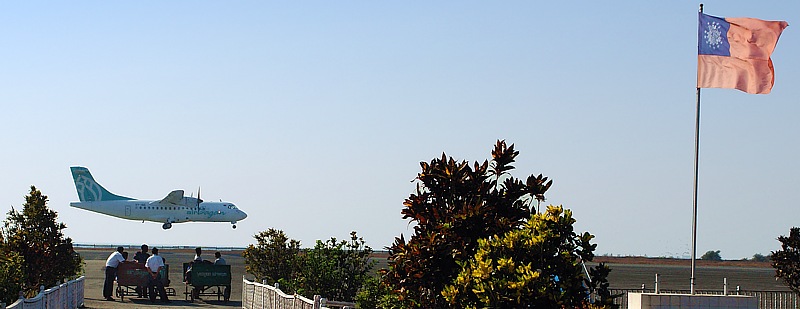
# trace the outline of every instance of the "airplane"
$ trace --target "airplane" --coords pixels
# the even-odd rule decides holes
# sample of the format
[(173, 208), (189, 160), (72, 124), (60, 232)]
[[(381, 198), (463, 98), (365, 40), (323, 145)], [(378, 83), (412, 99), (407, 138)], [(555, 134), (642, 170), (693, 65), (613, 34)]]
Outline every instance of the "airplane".
[(78, 166), (70, 167), (80, 202), (71, 202), (69, 206), (125, 219), (157, 222), (163, 223), (162, 228), (166, 230), (172, 228), (172, 223), (195, 222), (230, 222), (235, 230), (237, 222), (246, 218), (247, 214), (229, 202), (206, 202), (200, 199), (199, 189), (197, 198), (184, 196), (184, 190), (174, 190), (161, 200), (140, 200), (113, 194), (96, 182), (87, 168)]

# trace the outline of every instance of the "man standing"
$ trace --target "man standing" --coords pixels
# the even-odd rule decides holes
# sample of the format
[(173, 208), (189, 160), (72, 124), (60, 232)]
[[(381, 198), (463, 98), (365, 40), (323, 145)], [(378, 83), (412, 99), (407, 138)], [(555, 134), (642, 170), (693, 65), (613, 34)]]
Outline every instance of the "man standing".
[(114, 300), (112, 296), (114, 280), (115, 280), (119, 263), (123, 262), (124, 260), (122, 253), (125, 249), (121, 247), (117, 247), (117, 251), (114, 252), (107, 258), (105, 270), (105, 279), (103, 289), (103, 296), (105, 300), (112, 301)]
[[(141, 247), (141, 251), (137, 252), (134, 257), (134, 260), (143, 265), (145, 264), (150, 255), (148, 252), (148, 247), (145, 243)], [(147, 298), (147, 287), (145, 286), (139, 286), (135, 288), (139, 298)]]
[(161, 278), (160, 272), (165, 266), (164, 261), (158, 254), (158, 249), (153, 247), (152, 251), (153, 255), (149, 257), (146, 261), (145, 265), (150, 275), (149, 280), (148, 286), (149, 292), (149, 297), (151, 302), (155, 302), (156, 296), (156, 292), (160, 294), (162, 302), (168, 303), (170, 301), (167, 297), (165, 288)]

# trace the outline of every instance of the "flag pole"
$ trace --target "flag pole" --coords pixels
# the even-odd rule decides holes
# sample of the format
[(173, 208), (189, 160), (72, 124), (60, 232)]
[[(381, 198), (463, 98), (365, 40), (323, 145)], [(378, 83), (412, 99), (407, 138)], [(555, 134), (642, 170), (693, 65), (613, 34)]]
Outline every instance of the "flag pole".
[[(692, 244), (691, 265), (690, 294), (695, 295), (695, 280), (696, 258), (697, 214), (698, 179), (699, 171), (698, 167), (699, 157), (699, 140), (700, 118), (700, 98), (701, 88), (697, 87), (696, 90), (696, 115), (695, 138), (694, 171), (693, 206), (692, 229)], [(699, 6), (699, 12), (703, 13), (703, 5), (702, 2)], [(699, 36), (698, 38), (698, 50), (699, 48)]]

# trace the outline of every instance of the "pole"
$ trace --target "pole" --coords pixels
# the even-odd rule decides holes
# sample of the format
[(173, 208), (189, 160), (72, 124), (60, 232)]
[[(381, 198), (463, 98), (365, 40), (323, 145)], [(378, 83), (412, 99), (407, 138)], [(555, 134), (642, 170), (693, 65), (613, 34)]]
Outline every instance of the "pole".
[[(695, 283), (696, 255), (697, 221), (697, 207), (698, 185), (698, 180), (699, 170), (698, 166), (699, 158), (699, 140), (700, 118), (700, 95), (701, 91), (699, 87), (696, 90), (696, 115), (695, 138), (694, 175), (693, 202), (692, 233), (692, 244), (691, 265), (690, 294), (695, 295)], [(703, 4), (701, 2), (698, 12), (703, 13)], [(699, 41), (698, 43), (698, 51), (699, 49)]]

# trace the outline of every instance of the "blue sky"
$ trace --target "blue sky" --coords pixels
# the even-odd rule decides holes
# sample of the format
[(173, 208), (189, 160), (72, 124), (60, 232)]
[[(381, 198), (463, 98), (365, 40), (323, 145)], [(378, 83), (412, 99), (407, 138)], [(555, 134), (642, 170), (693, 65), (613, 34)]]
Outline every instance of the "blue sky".
[[(422, 162), (445, 153), (460, 160), (484, 161), (498, 138), (515, 144), (520, 153), (513, 176), (543, 173), (555, 181), (546, 202), (573, 209), (579, 229), (595, 234), (599, 254), (682, 256), (690, 254), (698, 2), (670, 1), (577, 2), (573, 3), (519, 1), (373, 2), (246, 2), (176, 1), (161, 3), (85, 1), (76, 3), (48, 2), (5, 2), (0, 5), (0, 96), (0, 146), (4, 176), (0, 183), (0, 212), (21, 206), (32, 183), (50, 197), (50, 205), (68, 227), (65, 233), (79, 243), (210, 245), (247, 246), (257, 232), (276, 227), (309, 247), (316, 239), (345, 238), (354, 229), (376, 250), (391, 244), (394, 237), (414, 231), (399, 214)], [(800, 20), (800, 4), (783, 1), (706, 1), (705, 13), (725, 17), (752, 17), (790, 22), (773, 55), (777, 79), (771, 95), (751, 95), (728, 89), (702, 90), (698, 253), (719, 249), (723, 258), (738, 259), (780, 248), (775, 238), (799, 223), (796, 193), (800, 98), (800, 42), (793, 25)], [(228, 224), (179, 224), (164, 232), (158, 224), (122, 220), (68, 207), (77, 197), (68, 168), (72, 165), (86, 165), (101, 184), (116, 194), (158, 200), (175, 188), (195, 192), (201, 186), (203, 199), (233, 201), (250, 216), (233, 231)]]

